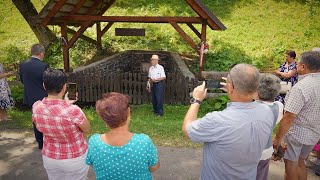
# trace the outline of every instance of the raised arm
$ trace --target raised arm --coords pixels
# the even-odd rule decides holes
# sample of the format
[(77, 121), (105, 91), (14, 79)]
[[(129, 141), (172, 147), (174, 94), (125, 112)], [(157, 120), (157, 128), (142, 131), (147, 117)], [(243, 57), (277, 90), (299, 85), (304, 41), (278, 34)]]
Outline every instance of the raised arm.
[[(182, 127), (182, 131), (185, 136), (185, 137), (189, 139), (189, 134), (188, 136), (187, 128), (189, 124), (197, 119), (199, 109), (200, 105), (199, 103), (193, 103), (195, 104), (191, 104), (187, 113), (186, 114)], [(194, 98), (202, 102), (206, 95), (205, 82), (203, 82), (203, 84), (195, 88), (193, 92), (193, 98)]]

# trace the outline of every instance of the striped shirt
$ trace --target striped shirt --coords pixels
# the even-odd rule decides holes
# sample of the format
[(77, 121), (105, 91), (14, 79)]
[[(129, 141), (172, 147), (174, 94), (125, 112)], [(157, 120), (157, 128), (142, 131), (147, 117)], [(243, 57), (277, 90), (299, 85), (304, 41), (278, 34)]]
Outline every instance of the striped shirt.
[(292, 88), (287, 95), (286, 100), (285, 111), (293, 113), (297, 115), (295, 120), (293, 126), (289, 129), (288, 134), (292, 135), (297, 141), (305, 145), (315, 145), (320, 138), (320, 73), (313, 73), (301, 76), (298, 83), (294, 86)]

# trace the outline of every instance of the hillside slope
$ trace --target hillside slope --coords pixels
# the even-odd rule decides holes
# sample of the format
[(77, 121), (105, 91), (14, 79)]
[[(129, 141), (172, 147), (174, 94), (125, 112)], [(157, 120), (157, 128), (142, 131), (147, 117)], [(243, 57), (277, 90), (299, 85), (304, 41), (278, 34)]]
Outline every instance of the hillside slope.
[[(291, 49), (296, 50), (298, 54), (313, 48), (319, 46), (320, 28), (320, 13), (319, 0), (225, 0), (204, 0), (204, 2), (220, 19), (227, 27), (227, 31), (208, 31), (208, 42), (210, 46), (210, 52), (207, 56), (207, 62), (206, 69), (225, 70), (230, 64), (238, 62), (248, 62), (253, 64), (262, 69), (271, 69), (277, 66), (283, 59), (283, 52), (287, 49)], [(185, 55), (195, 55), (194, 51), (189, 46), (170, 25), (116, 23), (103, 38), (103, 46), (113, 51), (120, 51), (130, 49), (141, 49), (164, 50), (176, 51)], [(20, 51), (24, 54), (28, 53), (28, 47), (37, 41), (27, 24), (11, 2), (10, 0), (3, 0), (0, 4), (0, 61), (7, 61), (10, 53), (14, 52), (21, 56), (18, 52)], [(183, 0), (117, 0), (115, 5), (107, 13), (107, 15), (155, 15), (179, 16), (195, 16), (194, 12), (187, 5)], [(114, 27), (142, 27), (146, 28), (146, 37), (114, 37)], [(81, 51), (71, 57), (75, 66), (85, 62), (88, 58), (93, 57), (86, 52), (80, 62), (78, 54), (84, 49), (79, 44), (75, 46)], [(31, 0), (39, 10), (47, 0)], [(94, 37), (95, 32), (94, 29), (90, 29), (86, 34)], [(189, 34), (192, 34), (188, 27), (183, 25)], [(59, 27), (51, 27), (58, 33)], [(56, 63), (56, 66), (61, 66), (61, 63)], [(88, 51), (89, 45), (84, 50)], [(55, 58), (57, 62), (60, 58)]]

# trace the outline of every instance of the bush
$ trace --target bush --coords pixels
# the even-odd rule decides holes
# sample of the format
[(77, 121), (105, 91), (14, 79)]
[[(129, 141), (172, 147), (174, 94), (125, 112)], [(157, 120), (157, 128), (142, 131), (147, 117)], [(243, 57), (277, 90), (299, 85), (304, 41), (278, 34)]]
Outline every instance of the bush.
[(4, 54), (1, 58), (1, 63), (2, 63), (4, 67), (12, 69), (14, 64), (20, 64), (20, 63), (28, 58), (28, 55), (22, 50), (16, 46), (12, 45), (10, 45), (4, 50)]
[(22, 105), (23, 103), (24, 91), (22, 86), (13, 86), (9, 89), (11, 89), (11, 94), (12, 92), (13, 99), (16, 105)]
[(230, 101), (228, 96), (227, 95), (223, 95), (216, 98), (211, 98), (204, 100), (201, 106), (200, 111), (201, 114), (205, 114), (214, 111), (221, 111), (227, 107), (227, 103)]

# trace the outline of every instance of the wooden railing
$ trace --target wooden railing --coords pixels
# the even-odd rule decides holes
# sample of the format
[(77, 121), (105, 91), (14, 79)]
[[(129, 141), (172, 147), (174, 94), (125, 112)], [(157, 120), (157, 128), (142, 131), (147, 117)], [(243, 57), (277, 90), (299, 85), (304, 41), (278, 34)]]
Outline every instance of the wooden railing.
[[(118, 92), (129, 95), (131, 104), (142, 104), (151, 102), (151, 95), (146, 88), (147, 76), (143, 74), (139, 73), (126, 73), (108, 74), (102, 71), (97, 68), (93, 68), (74, 73), (69, 74), (68, 82), (76, 82), (78, 86), (79, 101), (84, 102), (94, 102), (101, 98), (104, 93), (111, 92)], [(167, 77), (165, 81), (164, 103), (169, 104), (187, 104), (190, 99), (190, 93), (194, 88), (197, 84), (198, 80), (191, 78), (182, 76), (177, 74), (171, 73), (166, 74)]]

